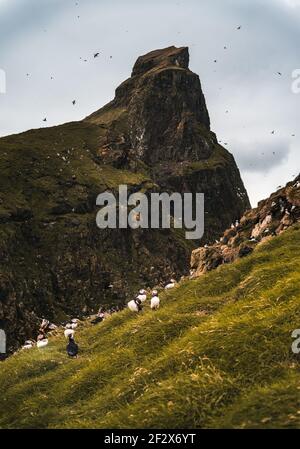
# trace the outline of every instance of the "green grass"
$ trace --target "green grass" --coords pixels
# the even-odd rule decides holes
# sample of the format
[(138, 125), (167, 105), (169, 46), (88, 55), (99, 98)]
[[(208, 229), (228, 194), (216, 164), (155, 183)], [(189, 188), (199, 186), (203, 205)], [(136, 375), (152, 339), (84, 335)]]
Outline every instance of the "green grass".
[(66, 357), (64, 337), (52, 337), (49, 346), (43, 350), (20, 351), (0, 365), (0, 428), (221, 428), (225, 427), (242, 428), (295, 428), (300, 426), (300, 391), (299, 360), (291, 351), (291, 332), (300, 326), (300, 226), (298, 225), (260, 247), (250, 256), (231, 265), (226, 265), (194, 281), (187, 281), (171, 292), (161, 294), (161, 310), (152, 313), (148, 307), (138, 317), (127, 310), (113, 316), (98, 326), (82, 325), (76, 335), (81, 350), (79, 359), (70, 360)]
[[(110, 165), (105, 164), (99, 160), (99, 149), (105, 137), (105, 129), (100, 126), (85, 122), (75, 122), (55, 127), (29, 131), (18, 135), (9, 136), (0, 139), (0, 170), (1, 174), (0, 183), (0, 214), (15, 212), (18, 208), (30, 210), (39, 218), (51, 215), (53, 207), (63, 203), (67, 204), (67, 209), (71, 210), (82, 205), (87, 204), (101, 192), (110, 189), (117, 189), (120, 184), (139, 185), (150, 180), (148, 175), (144, 173), (134, 173), (127, 170), (119, 170)], [(14, 179), (13, 184), (10, 179)]]

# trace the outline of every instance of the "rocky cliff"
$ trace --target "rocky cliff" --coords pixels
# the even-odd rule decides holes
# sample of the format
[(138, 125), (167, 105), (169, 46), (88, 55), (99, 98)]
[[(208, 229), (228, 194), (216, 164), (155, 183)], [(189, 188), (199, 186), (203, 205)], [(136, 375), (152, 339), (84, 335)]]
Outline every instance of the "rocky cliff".
[(203, 242), (211, 242), (249, 207), (249, 201), (233, 157), (218, 143), (215, 135), (210, 129), (209, 117), (198, 76), (189, 70), (188, 48), (171, 47), (146, 54), (137, 60), (130, 78), (117, 88), (115, 100), (82, 121), (69, 123), (56, 127), (34, 130), (0, 139), (0, 319), (4, 320), (10, 349), (16, 347), (27, 338), (35, 335), (39, 321), (44, 316), (58, 323), (70, 315), (80, 315), (90, 312), (100, 305), (123, 304), (137, 287), (157, 284), (173, 276), (179, 276), (185, 272), (193, 245), (180, 230), (99, 230), (95, 224), (97, 195), (106, 190), (117, 191), (119, 184), (127, 184), (130, 192), (205, 192), (206, 227)]
[(104, 127), (103, 139), (97, 155), (101, 162), (135, 171), (145, 169), (153, 181), (165, 191), (173, 192), (203, 192), (205, 196), (206, 223), (205, 230), (205, 240), (212, 241), (221, 229), (229, 225), (233, 217), (238, 218), (244, 210), (250, 207), (249, 200), (233, 157), (229, 152), (219, 145), (216, 136), (210, 129), (210, 120), (198, 75), (189, 70), (189, 57), (188, 48), (170, 48), (154, 51), (139, 58), (134, 66), (131, 77), (118, 87), (113, 101), (86, 119), (86, 123)]
[(300, 220), (300, 174), (296, 179), (274, 193), (267, 199), (260, 202), (257, 208), (247, 211), (241, 219), (231, 225), (231, 226), (215, 244), (211, 245), (206, 245), (197, 249), (192, 252), (191, 263), (191, 276), (194, 278), (214, 269), (223, 264), (230, 263), (239, 258), (242, 258), (252, 253), (256, 247), (271, 239), (275, 236), (279, 235)]

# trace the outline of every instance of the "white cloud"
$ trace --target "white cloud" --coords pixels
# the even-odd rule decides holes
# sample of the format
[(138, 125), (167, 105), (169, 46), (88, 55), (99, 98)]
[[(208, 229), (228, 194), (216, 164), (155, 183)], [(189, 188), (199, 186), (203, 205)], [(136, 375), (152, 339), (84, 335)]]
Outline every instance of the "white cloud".
[(282, 0), (284, 4), (285, 3), (288, 6), (293, 8), (298, 7), (300, 6), (300, 0)]

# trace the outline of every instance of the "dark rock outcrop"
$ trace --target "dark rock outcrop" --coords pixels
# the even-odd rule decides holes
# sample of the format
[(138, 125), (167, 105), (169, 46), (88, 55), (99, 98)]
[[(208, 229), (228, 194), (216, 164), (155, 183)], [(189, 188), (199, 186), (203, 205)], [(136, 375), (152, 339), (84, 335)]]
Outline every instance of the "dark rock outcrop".
[(86, 122), (96, 124), (106, 128), (102, 146), (99, 150), (98, 155), (102, 162), (137, 171), (145, 163), (152, 180), (164, 190), (174, 192), (201, 192), (205, 194), (206, 206), (206, 225), (205, 240), (211, 241), (234, 219), (238, 218), (250, 205), (239, 171), (232, 155), (219, 144), (215, 135), (210, 129), (210, 120), (198, 75), (188, 70), (189, 58), (188, 47), (179, 48), (172, 47), (162, 50), (157, 50), (139, 58), (134, 67), (131, 77), (117, 88), (115, 99), (103, 108), (87, 118)]
[(130, 192), (203, 192), (206, 196), (206, 227), (203, 242), (211, 242), (249, 207), (249, 201), (233, 157), (218, 143), (215, 135), (210, 129), (210, 122), (199, 77), (189, 70), (188, 48), (170, 48), (149, 53), (137, 60), (130, 78), (118, 87), (113, 101), (82, 121), (28, 132), (0, 139), (0, 317), (5, 323), (10, 348), (14, 348), (37, 332), (39, 321), (43, 316), (57, 323), (72, 315), (81, 315), (92, 311), (100, 305), (123, 304), (138, 287), (157, 284), (173, 276), (180, 276), (186, 272), (191, 251), (196, 245), (184, 239), (184, 233), (179, 230), (99, 230), (95, 224), (97, 195), (106, 190), (116, 192), (120, 184), (127, 184)]
[(268, 199), (261, 201), (256, 209), (248, 210), (238, 223), (233, 223), (230, 229), (226, 230), (220, 240), (216, 243), (210, 246), (206, 245), (197, 249), (192, 252), (191, 263), (191, 277), (197, 277), (210, 271), (225, 263), (230, 263), (239, 258), (245, 257), (253, 252), (257, 246), (263, 243), (273, 237), (279, 235), (295, 223), (300, 221), (300, 175), (295, 180), (271, 195)]

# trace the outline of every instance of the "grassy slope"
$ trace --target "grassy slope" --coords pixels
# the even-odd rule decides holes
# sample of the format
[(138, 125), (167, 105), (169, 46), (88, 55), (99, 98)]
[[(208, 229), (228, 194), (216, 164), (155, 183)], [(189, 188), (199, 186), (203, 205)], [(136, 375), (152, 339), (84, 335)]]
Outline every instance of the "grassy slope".
[(156, 313), (146, 310), (138, 317), (126, 311), (115, 315), (99, 326), (93, 327), (85, 326), (76, 334), (82, 353), (77, 360), (67, 360), (65, 353), (65, 342), (62, 337), (53, 338), (46, 349), (20, 352), (0, 365), (0, 427), (148, 427), (168, 428), (185, 427), (300, 427), (300, 393), (299, 361), (291, 352), (291, 332), (300, 326), (300, 226), (298, 225), (257, 249), (252, 255), (231, 265), (224, 266), (195, 281), (188, 281), (179, 288), (162, 296), (162, 308)]
[[(55, 127), (29, 131), (18, 135), (9, 136), (0, 139), (0, 190), (3, 197), (0, 206), (0, 213), (10, 212), (19, 207), (32, 208), (36, 217), (40, 218), (49, 215), (50, 209), (62, 200), (68, 203), (72, 209), (87, 201), (90, 195), (95, 196), (108, 188), (117, 188), (120, 183), (134, 184), (138, 185), (150, 179), (144, 173), (133, 173), (126, 170), (118, 170), (108, 165), (101, 165), (94, 160), (105, 133), (103, 128), (83, 122), (75, 122)], [(76, 181), (72, 181), (72, 176), (76, 176)], [(13, 177), (14, 183), (10, 182)]]

